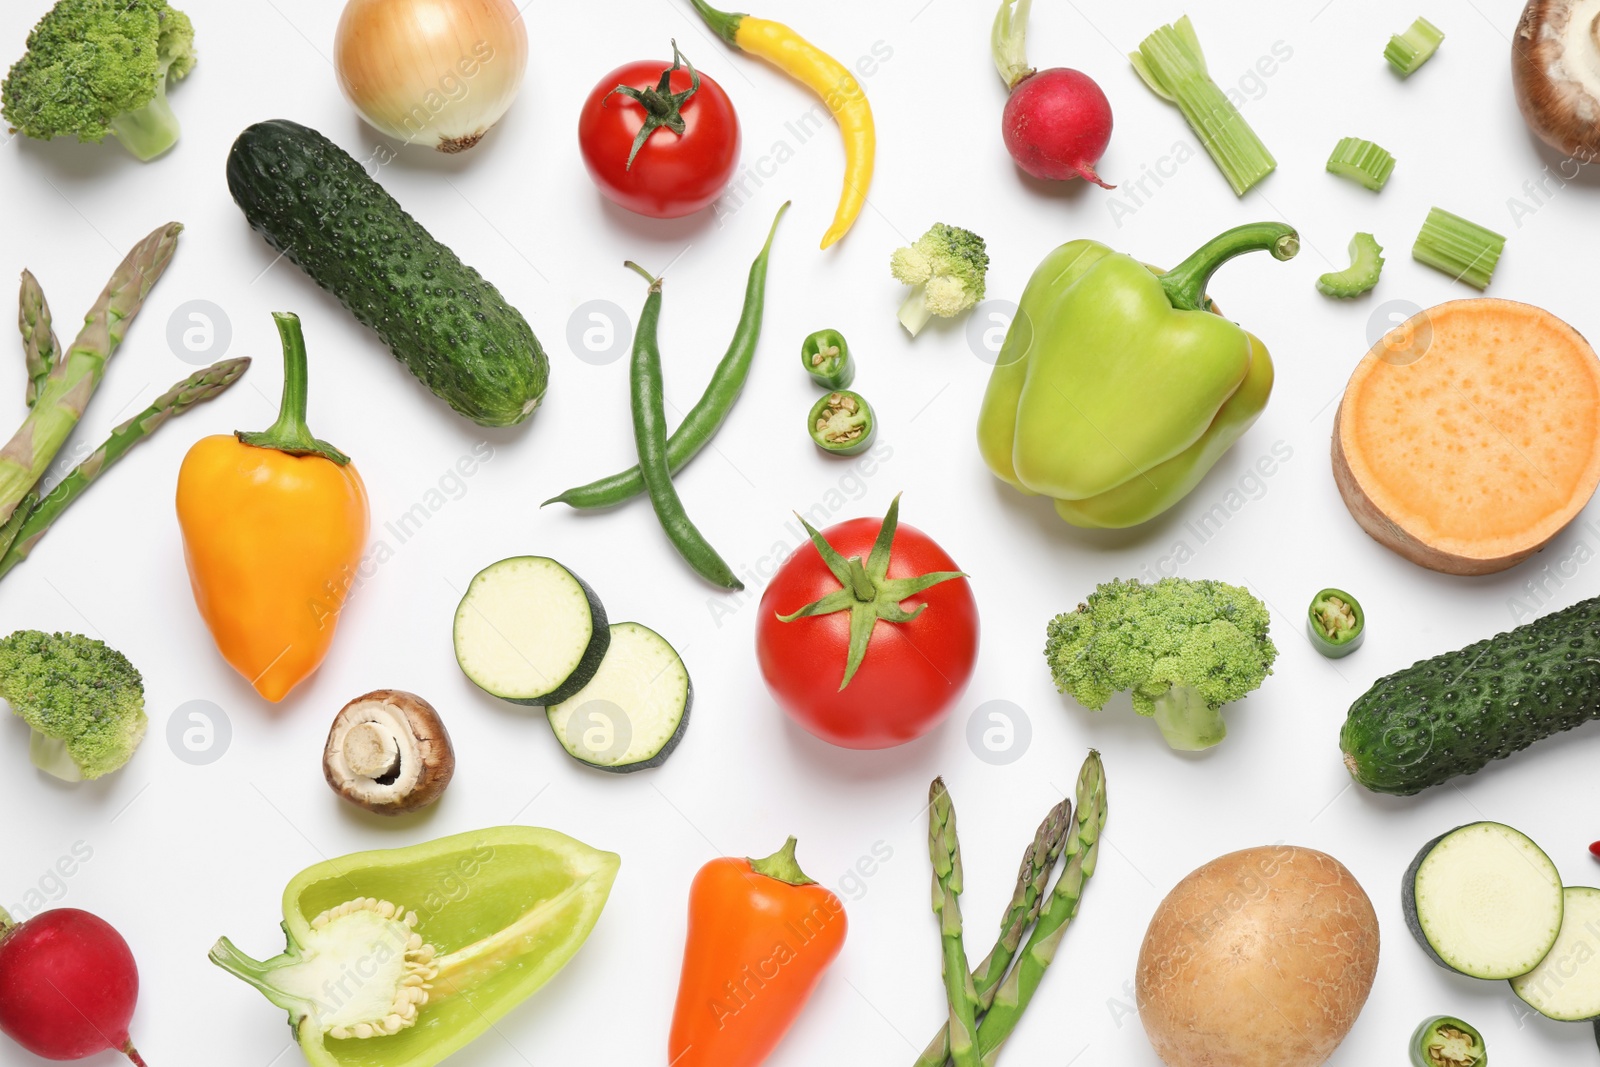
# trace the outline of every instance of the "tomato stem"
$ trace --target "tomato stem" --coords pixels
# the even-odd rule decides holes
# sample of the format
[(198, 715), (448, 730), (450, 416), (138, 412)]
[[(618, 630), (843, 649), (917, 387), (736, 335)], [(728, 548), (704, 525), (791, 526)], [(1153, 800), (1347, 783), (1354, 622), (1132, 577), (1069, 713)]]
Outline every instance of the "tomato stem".
[(852, 556), (847, 561), (851, 590), (856, 600), (865, 603), (869, 603), (877, 599), (878, 589), (868, 574), (862, 561), (859, 556)]
[[(646, 117), (632, 145), (625, 169), (631, 171), (631, 166), (644, 145), (657, 129), (665, 127), (681, 138), (686, 132), (687, 126), (680, 109), (700, 90), (701, 78), (691, 62), (681, 54), (674, 39), (672, 43), (674, 58), (671, 67), (663, 69), (658, 86), (641, 90), (625, 84), (616, 86), (607, 96), (620, 94), (634, 100), (644, 108)], [(686, 67), (692, 82), (687, 90), (676, 94), (671, 91), (671, 76)]]

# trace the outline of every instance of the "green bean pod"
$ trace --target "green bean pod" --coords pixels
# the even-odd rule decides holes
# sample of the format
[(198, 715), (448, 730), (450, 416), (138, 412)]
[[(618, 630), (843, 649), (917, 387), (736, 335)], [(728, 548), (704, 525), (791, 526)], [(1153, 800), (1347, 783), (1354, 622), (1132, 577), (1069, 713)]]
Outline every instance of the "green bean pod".
[[(711, 441), (733, 408), (748, 377), (761, 334), (770, 253), (776, 229), (789, 206), (787, 202), (779, 208), (763, 248), (750, 268), (741, 318), (729, 346), (702, 395), (667, 441), (667, 458), (670, 472), (675, 475)], [(565, 491), (542, 504), (563, 503), (578, 510), (593, 510), (614, 507), (646, 491), (639, 466)]]
[(650, 281), (649, 293), (639, 319), (630, 366), (630, 402), (639, 469), (659, 522), (675, 549), (699, 575), (718, 586), (739, 591), (745, 587), (690, 519), (673, 483), (668, 457), (663, 378), (658, 336), (662, 299), (662, 281), (631, 262), (626, 264)]

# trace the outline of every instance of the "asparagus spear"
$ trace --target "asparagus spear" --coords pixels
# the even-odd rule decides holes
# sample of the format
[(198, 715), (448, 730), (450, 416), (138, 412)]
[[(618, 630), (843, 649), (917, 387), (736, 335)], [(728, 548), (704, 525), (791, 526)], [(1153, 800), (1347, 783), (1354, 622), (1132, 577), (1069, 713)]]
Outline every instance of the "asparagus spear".
[[(980, 1013), (988, 1009), (1021, 944), (1023, 936), (1034, 923), (1047, 896), (1048, 882), (1066, 843), (1068, 831), (1072, 826), (1070, 800), (1064, 800), (1049, 811), (1024, 853), (1013, 897), (1001, 924), (999, 938), (990, 953), (974, 970), (972, 975)], [(950, 1054), (948, 1026), (941, 1028), (916, 1062), (916, 1067), (945, 1067)]]
[(60, 343), (53, 330), (53, 318), (39, 283), (29, 270), (23, 270), (21, 278), (21, 289), (19, 299), (19, 327), (23, 340), (27, 371), (29, 378), (26, 394), (27, 407), (33, 407), (46, 378), (61, 356)]
[(173, 222), (147, 236), (127, 256), (110, 279), (73, 345), (48, 373), (26, 420), (0, 452), (0, 522), (6, 521), (43, 474), (77, 424), (91, 396), (101, 381), (106, 365), (126, 333), (127, 326), (170, 261), (182, 226)]
[(251, 362), (247, 357), (223, 361), (198, 372), (174, 386), (143, 411), (116, 428), (99, 448), (68, 474), (36, 505), (25, 511), (26, 499), (0, 531), (0, 578), (25, 559), (63, 511), (75, 501), (108, 469), (114, 465), (134, 446), (152, 434), (168, 420), (184, 414), (194, 406), (222, 395), (244, 372)]
[(7, 553), (19, 536), (22, 525), (38, 501), (37, 492), (29, 491), (12, 515), (0, 528), (0, 557)]
[(1042, 910), (1016, 966), (1001, 985), (979, 1030), (979, 1048), (983, 1067), (993, 1067), (1003, 1044), (1011, 1035), (1039, 985), (1060, 944), (1067, 927), (1077, 911), (1085, 883), (1093, 873), (1097, 859), (1099, 838), (1107, 816), (1104, 770), (1098, 752), (1092, 750), (1081, 769), (1077, 784), (1075, 831), (1066, 848), (1067, 864)]
[(929, 801), (930, 823), (929, 835), (930, 853), (934, 873), (932, 907), (939, 919), (943, 950), (943, 974), (949, 1009), (948, 1038), (953, 1067), (979, 1067), (977, 1047), (977, 995), (963, 944), (961, 916), (958, 899), (964, 885), (954, 807), (942, 778), (936, 778), (930, 787)]

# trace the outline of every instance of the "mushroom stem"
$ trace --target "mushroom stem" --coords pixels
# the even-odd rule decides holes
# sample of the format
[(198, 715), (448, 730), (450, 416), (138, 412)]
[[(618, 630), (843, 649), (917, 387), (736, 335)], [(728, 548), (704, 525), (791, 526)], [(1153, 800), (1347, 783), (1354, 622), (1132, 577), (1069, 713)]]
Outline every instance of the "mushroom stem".
[(390, 732), (375, 722), (363, 722), (351, 728), (347, 734), (343, 746), (345, 758), (352, 771), (364, 777), (380, 780), (399, 771), (401, 759), (399, 742)]

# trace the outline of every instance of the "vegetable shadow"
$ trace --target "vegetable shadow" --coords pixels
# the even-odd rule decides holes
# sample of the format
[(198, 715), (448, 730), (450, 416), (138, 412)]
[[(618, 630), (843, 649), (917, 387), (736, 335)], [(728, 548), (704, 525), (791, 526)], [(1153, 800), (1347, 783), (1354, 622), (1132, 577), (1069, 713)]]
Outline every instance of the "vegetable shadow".
[[(1570, 185), (1590, 189), (1600, 189), (1600, 157), (1600, 153), (1583, 160), (1581, 155), (1567, 155), (1549, 146), (1530, 128), (1525, 127), (1524, 132), (1538, 159), (1545, 164), (1545, 170), (1550, 173), (1555, 183), (1555, 192)], [(1541, 208), (1548, 198), (1532, 206)], [(1547, 188), (1542, 195), (1551, 193)]]
[[(1092, 529), (1073, 526), (1059, 517), (1050, 498), (1026, 496), (997, 478), (990, 478), (990, 493), (1012, 523), (1034, 525), (1044, 538), (1059, 545), (1108, 551), (1169, 543), (1171, 530), (1180, 521), (1181, 509), (1174, 507), (1146, 523), (1126, 529)], [(1205, 485), (1204, 480), (1191, 496), (1201, 492)]]
[(1013, 164), (1013, 169), (1021, 187), (1031, 195), (1042, 199), (1060, 201), (1073, 204), (1088, 196), (1091, 189), (1102, 196), (1108, 192), (1083, 179), (1056, 180), (1040, 179), (1023, 170), (1020, 166)]
[(947, 731), (961, 732), (966, 722), (959, 703), (945, 721), (922, 737), (888, 749), (860, 750), (840, 747), (816, 737), (774, 706), (769, 705), (770, 712), (782, 716), (787, 750), (795, 761), (803, 767), (810, 777), (847, 787), (855, 783), (917, 776), (930, 777), (937, 773), (942, 759), (939, 738)]
[[(167, 161), (167, 155), (147, 164), (139, 161), (111, 137), (100, 143), (82, 143), (69, 136), (60, 137), (47, 141), (28, 138), (20, 133), (10, 135), (0, 127), (0, 145), (6, 136), (14, 137), (14, 146), (24, 157), (36, 160), (57, 178), (78, 186), (99, 185), (113, 180), (109, 175), (131, 171), (145, 166), (158, 166)], [(70, 200), (70, 188), (59, 192)]]

